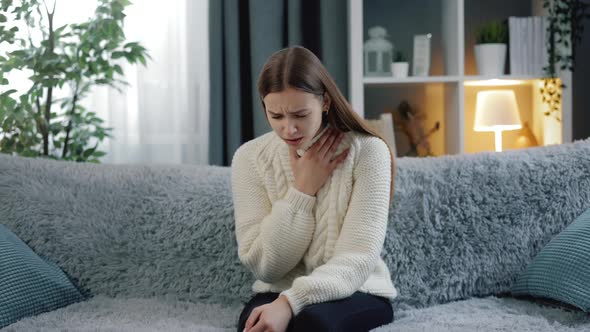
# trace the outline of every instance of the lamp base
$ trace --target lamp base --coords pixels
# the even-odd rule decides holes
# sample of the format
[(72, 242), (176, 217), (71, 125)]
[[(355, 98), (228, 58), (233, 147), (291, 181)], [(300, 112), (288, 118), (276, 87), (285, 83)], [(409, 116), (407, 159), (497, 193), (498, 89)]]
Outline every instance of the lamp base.
[(498, 152), (502, 152), (502, 130), (494, 130), (495, 136), (495, 151)]

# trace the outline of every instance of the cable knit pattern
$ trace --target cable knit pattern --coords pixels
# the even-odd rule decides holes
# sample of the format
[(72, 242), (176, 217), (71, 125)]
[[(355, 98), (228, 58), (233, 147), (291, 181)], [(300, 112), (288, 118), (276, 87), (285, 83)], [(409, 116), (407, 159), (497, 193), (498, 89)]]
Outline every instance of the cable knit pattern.
[(350, 152), (345, 161), (337, 167), (315, 197), (304, 194), (292, 186), (294, 179), (289, 159), (288, 146), (273, 131), (242, 145), (236, 152), (232, 164), (232, 186), (234, 198), (238, 255), (242, 263), (251, 270), (257, 279), (252, 288), (254, 292), (280, 292), (287, 297), (296, 316), (306, 305), (345, 298), (358, 291), (394, 299), (398, 294), (392, 283), (389, 270), (380, 256), (384, 244), (389, 206), (390, 160), (387, 145), (378, 138), (351, 132), (347, 132), (336, 153), (350, 147)]

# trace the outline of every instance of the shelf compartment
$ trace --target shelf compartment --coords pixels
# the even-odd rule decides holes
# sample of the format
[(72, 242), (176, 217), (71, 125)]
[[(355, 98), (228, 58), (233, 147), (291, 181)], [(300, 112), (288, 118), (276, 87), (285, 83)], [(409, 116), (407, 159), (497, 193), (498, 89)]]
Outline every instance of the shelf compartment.
[[(429, 130), (435, 126), (436, 122), (440, 122), (440, 128), (429, 139), (433, 154), (437, 156), (448, 154), (456, 154), (462, 152), (463, 127), (462, 115), (460, 111), (459, 98), (462, 94), (463, 86), (458, 82), (431, 82), (426, 84), (410, 85), (397, 85), (391, 86), (385, 85), (365, 86), (364, 90), (365, 100), (364, 118), (373, 119), (379, 118), (380, 114), (396, 110), (400, 103), (405, 100), (415, 109), (424, 113), (426, 117), (423, 122), (425, 132)], [(396, 132), (396, 145), (398, 145), (404, 137), (399, 137), (399, 132)], [(403, 149), (398, 147), (397, 151), (402, 153)]]
[(462, 34), (461, 18), (463, 7), (463, 0), (424, 0), (417, 6), (415, 1), (365, 0), (362, 5), (362, 17), (363, 44), (368, 38), (368, 28), (375, 26), (382, 26), (387, 30), (388, 38), (394, 45), (394, 51), (401, 50), (406, 56), (410, 64), (410, 73), (412, 73), (413, 55), (413, 40), (415, 35), (432, 33), (431, 46), (431, 58), (429, 75), (434, 76), (450, 76), (461, 75), (463, 67), (462, 60), (462, 39), (457, 37)]
[[(464, 90), (465, 98), (464, 118), (465, 122), (464, 134), (465, 140), (465, 152), (470, 153), (495, 150), (493, 132), (477, 132), (473, 130), (473, 124), (475, 115), (476, 97), (478, 92), (483, 91), (501, 89), (507, 89), (515, 92), (521, 120), (523, 124), (527, 122), (529, 127), (534, 135), (538, 146), (561, 143), (561, 125), (551, 117), (544, 116), (547, 106), (540, 101), (542, 99), (539, 91), (542, 84), (540, 80), (531, 80), (529, 84), (499, 87), (479, 86), (465, 86)], [(503, 131), (503, 150), (509, 150), (516, 149), (520, 130)]]

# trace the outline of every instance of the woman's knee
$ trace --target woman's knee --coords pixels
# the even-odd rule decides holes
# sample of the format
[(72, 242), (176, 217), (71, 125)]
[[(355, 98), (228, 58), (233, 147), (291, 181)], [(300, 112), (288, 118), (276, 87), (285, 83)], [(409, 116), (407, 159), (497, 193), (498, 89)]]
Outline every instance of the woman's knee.
[(340, 332), (345, 331), (368, 331), (377, 327), (391, 323), (394, 320), (393, 309), (387, 301), (379, 301), (370, 305), (353, 308), (349, 307), (348, 310), (341, 310), (344, 308), (335, 307), (328, 303), (311, 305), (305, 308), (296, 316), (292, 320), (289, 325), (290, 327), (289, 331), (336, 331)]
[(330, 317), (320, 310), (320, 308), (316, 305), (311, 305), (304, 308), (297, 316), (293, 317), (290, 326), (292, 326), (292, 331), (335, 331), (330, 325)]

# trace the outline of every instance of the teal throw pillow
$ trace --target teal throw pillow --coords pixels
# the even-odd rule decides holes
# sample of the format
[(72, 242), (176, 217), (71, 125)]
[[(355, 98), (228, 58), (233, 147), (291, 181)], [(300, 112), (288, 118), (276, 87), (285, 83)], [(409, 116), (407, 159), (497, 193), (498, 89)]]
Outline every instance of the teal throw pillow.
[(576, 307), (586, 312), (590, 312), (590, 209), (588, 209), (564, 230), (552, 239), (540, 252), (522, 274), (518, 278), (511, 290), (513, 296), (527, 295), (539, 298), (546, 298), (556, 300)]
[(83, 296), (70, 281), (61, 269), (53, 263), (43, 259), (33, 252), (30, 248), (5, 226), (0, 224), (0, 329), (9, 325), (23, 318), (54, 310), (67, 305), (84, 300)]

